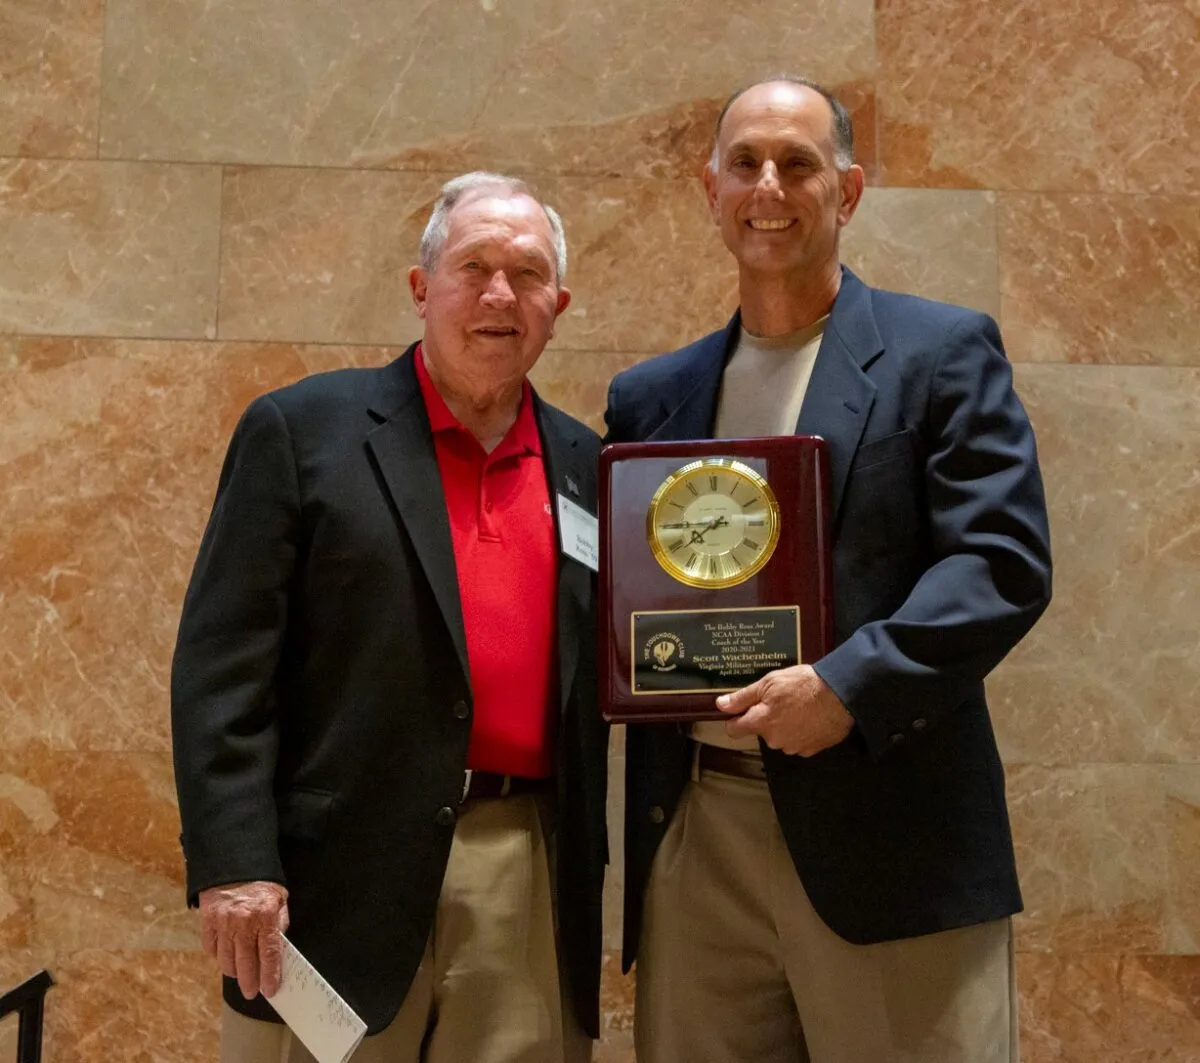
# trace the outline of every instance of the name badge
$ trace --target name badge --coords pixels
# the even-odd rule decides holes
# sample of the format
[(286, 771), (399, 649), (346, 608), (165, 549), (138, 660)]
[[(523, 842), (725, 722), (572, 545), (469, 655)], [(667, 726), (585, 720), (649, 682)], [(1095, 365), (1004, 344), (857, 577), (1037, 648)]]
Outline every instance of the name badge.
[(594, 571), (598, 571), (598, 518), (559, 493), (557, 499), (562, 550), (565, 555), (582, 563)]

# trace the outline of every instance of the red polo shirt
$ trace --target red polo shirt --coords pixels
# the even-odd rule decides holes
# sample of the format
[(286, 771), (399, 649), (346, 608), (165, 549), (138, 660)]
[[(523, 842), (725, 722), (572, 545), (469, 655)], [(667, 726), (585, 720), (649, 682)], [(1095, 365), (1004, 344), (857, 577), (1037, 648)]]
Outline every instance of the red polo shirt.
[(466, 638), (473, 700), (473, 719), (467, 764), (470, 769), (537, 778), (551, 775), (553, 740), (552, 686), (555, 668), (555, 602), (557, 582), (557, 549), (541, 442), (533, 410), (531, 387), (525, 383), (517, 420), (490, 455), (452, 413), (431, 380), (419, 345), (415, 353), (416, 372), (429, 418), (449, 517)]

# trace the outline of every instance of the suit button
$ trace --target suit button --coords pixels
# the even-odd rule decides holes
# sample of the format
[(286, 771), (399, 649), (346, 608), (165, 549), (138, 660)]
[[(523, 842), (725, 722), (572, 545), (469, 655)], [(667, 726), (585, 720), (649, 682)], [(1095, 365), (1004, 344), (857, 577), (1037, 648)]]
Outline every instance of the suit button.
[(454, 809), (448, 806), (444, 806), (437, 811), (435, 818), (435, 822), (440, 826), (446, 827), (453, 826), (456, 821), (456, 813)]
[(649, 814), (650, 821), (655, 825), (659, 825), (663, 823), (665, 819), (665, 814), (662, 807), (656, 805), (651, 808)]
[(469, 714), (469, 708), (465, 700), (459, 700), (454, 705), (452, 710), (455, 717), (460, 720), (466, 719)]
[(889, 736), (889, 741), (892, 746), (898, 746), (904, 743), (906, 739), (905, 734), (897, 732)]
[(912, 723), (913, 730), (918, 731), (923, 731), (928, 726), (926, 718), (917, 718)]

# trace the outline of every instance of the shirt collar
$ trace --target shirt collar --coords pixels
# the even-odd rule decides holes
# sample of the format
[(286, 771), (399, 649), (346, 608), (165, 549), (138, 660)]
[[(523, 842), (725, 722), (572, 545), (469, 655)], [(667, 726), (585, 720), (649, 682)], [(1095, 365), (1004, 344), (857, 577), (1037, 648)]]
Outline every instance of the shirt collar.
[[(527, 379), (522, 386), (522, 396), (516, 420), (490, 456), (494, 458), (511, 454), (529, 453), (540, 457), (542, 453), (541, 441), (533, 406), (533, 394), (531, 386)], [(475, 440), (469, 431), (452, 412), (432, 380), (425, 363), (422, 344), (418, 343), (414, 355), (416, 373), (432, 432), (458, 431)]]

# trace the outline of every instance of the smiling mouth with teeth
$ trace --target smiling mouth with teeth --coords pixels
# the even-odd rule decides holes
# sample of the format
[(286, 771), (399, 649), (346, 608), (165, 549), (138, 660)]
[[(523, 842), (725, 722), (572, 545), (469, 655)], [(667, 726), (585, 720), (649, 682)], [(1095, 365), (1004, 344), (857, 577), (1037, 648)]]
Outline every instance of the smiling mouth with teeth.
[(747, 223), (752, 229), (760, 231), (777, 231), (789, 228), (795, 224), (795, 219), (750, 219)]
[(493, 336), (513, 336), (517, 334), (517, 329), (510, 327), (483, 327), (477, 330), (477, 331), (483, 334)]

